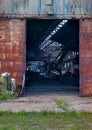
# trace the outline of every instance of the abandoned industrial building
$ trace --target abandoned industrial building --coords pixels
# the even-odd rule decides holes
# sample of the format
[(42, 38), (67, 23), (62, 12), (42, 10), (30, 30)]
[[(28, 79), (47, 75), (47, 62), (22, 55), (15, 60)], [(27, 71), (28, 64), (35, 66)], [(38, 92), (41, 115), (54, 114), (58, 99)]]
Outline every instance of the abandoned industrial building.
[(23, 84), (23, 75), (25, 75), (25, 91), (55, 91), (79, 91), (79, 96), (87, 96), (92, 95), (92, 0), (0, 0), (0, 74), (5, 72), (9, 72), (16, 80), (18, 84)]

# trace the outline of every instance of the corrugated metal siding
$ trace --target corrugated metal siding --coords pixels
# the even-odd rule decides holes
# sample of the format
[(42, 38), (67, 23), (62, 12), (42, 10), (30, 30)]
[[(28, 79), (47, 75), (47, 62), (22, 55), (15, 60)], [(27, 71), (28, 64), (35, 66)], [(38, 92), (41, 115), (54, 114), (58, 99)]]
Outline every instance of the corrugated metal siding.
[(3, 13), (8, 14), (20, 14), (18, 15), (24, 14), (28, 15), (32, 14), (33, 15), (38, 14), (36, 15), (42, 14), (46, 14), (47, 12), (47, 4), (49, 4), (53, 3), (53, 7), (55, 15), (56, 14), (66, 15), (79, 14), (77, 15), (84, 14), (92, 14), (92, 0), (0, 0), (0, 13), (3, 14)]

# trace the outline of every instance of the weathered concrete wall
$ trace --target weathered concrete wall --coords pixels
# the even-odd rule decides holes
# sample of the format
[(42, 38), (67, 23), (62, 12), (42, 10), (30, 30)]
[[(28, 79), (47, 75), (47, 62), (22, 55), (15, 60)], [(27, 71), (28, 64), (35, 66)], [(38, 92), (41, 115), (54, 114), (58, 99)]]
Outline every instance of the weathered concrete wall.
[(86, 18), (85, 20), (81, 21), (80, 22), (80, 85), (81, 95), (84, 96), (92, 95), (92, 19), (87, 20)]
[(0, 74), (4, 72), (8, 72), (12, 74), (12, 77), (16, 78), (18, 83), (21, 83), (22, 81), (23, 74), (25, 70), (25, 43), (24, 45), (25, 39), (25, 22), (24, 20), (12, 19), (11, 20), (9, 19), (5, 20), (7, 19), (0, 19)]

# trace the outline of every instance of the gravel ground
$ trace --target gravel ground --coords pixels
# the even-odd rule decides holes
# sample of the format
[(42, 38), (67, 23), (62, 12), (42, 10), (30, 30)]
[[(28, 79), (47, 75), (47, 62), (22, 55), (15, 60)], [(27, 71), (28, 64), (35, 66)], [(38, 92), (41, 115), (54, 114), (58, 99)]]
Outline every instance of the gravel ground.
[(49, 110), (62, 111), (62, 109), (58, 108), (57, 104), (55, 103), (55, 99), (58, 98), (64, 99), (68, 104), (68, 109), (71, 110), (71, 109), (79, 111), (80, 110), (82, 110), (92, 112), (92, 98), (90, 97), (79, 97), (78, 93), (76, 92), (60, 92), (54, 93), (56, 92), (51, 93), (47, 92), (48, 93), (33, 93), (25, 95), (22, 97), (20, 97), (16, 99), (10, 100), (0, 101), (0, 110), (4, 111), (8, 110), (15, 111), (13, 112), (23, 111), (23, 110), (28, 112), (35, 111), (39, 112), (43, 110)]

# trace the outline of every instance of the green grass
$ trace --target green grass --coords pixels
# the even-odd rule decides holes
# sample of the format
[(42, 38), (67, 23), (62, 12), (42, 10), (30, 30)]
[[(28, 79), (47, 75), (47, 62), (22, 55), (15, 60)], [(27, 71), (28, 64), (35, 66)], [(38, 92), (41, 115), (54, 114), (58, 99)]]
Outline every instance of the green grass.
[(0, 112), (0, 130), (92, 130), (92, 113), (84, 112), (68, 111), (63, 112), (47, 111), (43, 111), (38, 113), (36, 112), (21, 112), (15, 113), (8, 111), (4, 112)]
[(66, 101), (62, 99), (58, 98), (56, 99), (55, 100), (55, 101), (59, 108), (61, 108), (65, 110), (67, 110), (68, 105)]
[(8, 92), (0, 92), (0, 100), (12, 99), (15, 98), (15, 97), (12, 92), (6, 91)]

